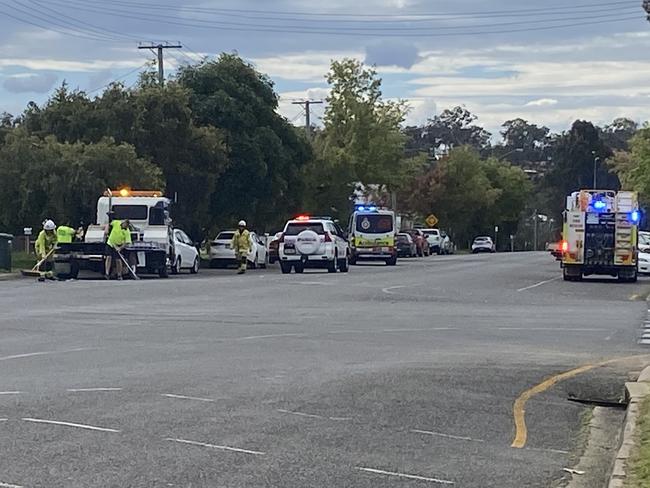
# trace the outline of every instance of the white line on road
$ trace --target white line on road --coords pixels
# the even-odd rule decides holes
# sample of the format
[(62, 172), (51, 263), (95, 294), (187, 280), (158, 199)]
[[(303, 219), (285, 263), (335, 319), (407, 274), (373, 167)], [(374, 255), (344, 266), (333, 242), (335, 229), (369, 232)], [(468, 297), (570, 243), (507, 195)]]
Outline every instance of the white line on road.
[(556, 449), (548, 448), (528, 448), (528, 447), (524, 449), (526, 450), (542, 452), (547, 452), (561, 454), (565, 455), (570, 454), (570, 452), (565, 450)]
[(314, 414), (310, 414), (302, 412), (285, 410), (286, 409), (277, 409), (278, 412), (291, 415), (309, 418), (321, 419), (321, 420), (344, 421), (349, 421), (353, 419), (349, 417), (327, 417)]
[(304, 334), (292, 333), (288, 333), (286, 334), (279, 334), (265, 335), (251, 336), (235, 338), (233, 339), (239, 341), (244, 340), (265, 339), (274, 338), (293, 337), (300, 336), (304, 336)]
[(38, 356), (58, 354), (63, 354), (75, 352), (86, 351), (94, 348), (78, 348), (76, 349), (67, 350), (61, 351), (46, 351), (30, 353), (21, 354), (2, 357), (0, 357), (0, 361), (4, 361), (9, 360), (25, 358)]
[(222, 446), (199, 442), (195, 441), (180, 439), (170, 438), (166, 438), (165, 440), (184, 444), (210, 448), (222, 450), (242, 453), (254, 455), (265, 455), (265, 453), (260, 451), (256, 451), (237, 448), (226, 446)]
[(89, 430), (105, 432), (118, 433), (121, 431), (107, 428), (99, 427), (89, 425), (74, 423), (59, 421), (49, 420), (30, 418), (22, 418), (23, 421), (35, 423), (49, 424), (63, 426), (71, 427)]
[(561, 279), (561, 277), (555, 277), (555, 278), (543, 281), (530, 286), (518, 289), (517, 292), (521, 292), (532, 289), (557, 280)]
[(8, 483), (0, 482), (0, 487), (3, 488), (23, 488), (22, 486)]
[(528, 331), (556, 331), (560, 332), (565, 331), (582, 332), (580, 331), (591, 332), (599, 332), (608, 331), (612, 329), (600, 328), (573, 328), (551, 327), (498, 327), (497, 330), (506, 330), (521, 331), (519, 330)]
[(440, 327), (438, 328), (414, 328), (410, 329), (406, 328), (396, 329), (383, 329), (382, 332), (390, 333), (397, 332), (420, 332), (433, 331), (437, 331), (458, 330), (454, 327)]
[(71, 389), (67, 389), (67, 392), (107, 392), (118, 391), (122, 391), (122, 388), (118, 388), (108, 387), (104, 388), (100, 387), (101, 388), (87, 388)]
[(206, 398), (188, 396), (172, 394), (161, 394), (161, 396), (168, 397), (168, 398), (181, 399), (198, 401), (205, 402), (215, 402), (215, 400)]
[(3, 391), (5, 392), (0, 392), (0, 396), (3, 395), (18, 395), (23, 393), (20, 391)]
[(0, 422), (5, 422), (9, 420), (6, 418), (0, 418)]
[(361, 467), (357, 467), (356, 469), (366, 472), (381, 475), (397, 477), (422, 481), (426, 481), (441, 484), (448, 485), (452, 485), (455, 483), (452, 481), (434, 478), (430, 478), (416, 475), (411, 475), (402, 473), (392, 472), (377, 469)]
[(412, 429), (411, 432), (416, 433), (446, 438), (467, 441), (483, 443), (485, 440), (470, 438), (472, 437), (457, 436), (438, 432), (432, 431), (428, 431), (416, 429)]
[(395, 290), (402, 289), (407, 287), (407, 285), (396, 285), (398, 286), (393, 286), (384, 288), (383, 287), (382, 292), (389, 295), (396, 294), (392, 291)]

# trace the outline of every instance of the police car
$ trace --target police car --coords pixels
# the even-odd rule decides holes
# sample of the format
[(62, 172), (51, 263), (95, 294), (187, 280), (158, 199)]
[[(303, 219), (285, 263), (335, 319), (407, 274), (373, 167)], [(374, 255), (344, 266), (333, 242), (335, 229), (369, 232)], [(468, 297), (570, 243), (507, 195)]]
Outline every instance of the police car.
[(287, 222), (279, 239), (279, 259), (282, 273), (287, 274), (293, 269), (298, 273), (302, 273), (305, 268), (326, 268), (330, 273), (334, 273), (338, 270), (345, 273), (349, 271), (349, 259), (350, 253), (345, 234), (338, 224), (328, 217), (314, 217), (306, 215), (302, 215)]

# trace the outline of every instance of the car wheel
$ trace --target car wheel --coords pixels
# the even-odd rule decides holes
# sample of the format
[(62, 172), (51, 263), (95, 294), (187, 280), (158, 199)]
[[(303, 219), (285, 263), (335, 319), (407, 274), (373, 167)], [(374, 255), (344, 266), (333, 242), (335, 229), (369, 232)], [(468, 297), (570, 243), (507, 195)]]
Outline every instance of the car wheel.
[(294, 265), (294, 269), (296, 273), (301, 274), (304, 272), (304, 266), (302, 263), (298, 263)]
[(257, 267), (258, 256), (256, 254), (253, 261), (248, 261), (248, 267), (251, 269), (256, 269)]
[(168, 267), (165, 265), (161, 267), (158, 272), (160, 278), (168, 278), (169, 276)]
[(339, 271), (343, 273), (347, 273), (349, 270), (349, 263), (347, 255), (346, 258), (339, 261)]
[(199, 270), (200, 266), (200, 260), (198, 256), (197, 256), (192, 267), (191, 269), (190, 267), (190, 273), (193, 274), (197, 274)]
[(390, 258), (386, 260), (386, 264), (389, 266), (395, 266), (397, 263), (397, 256)]
[(280, 262), (280, 265), (282, 274), (289, 274), (291, 271), (291, 267), (292, 267), (290, 263)]
[(327, 269), (329, 273), (336, 273), (337, 269), (337, 266), (338, 260), (336, 256), (334, 259), (328, 262), (328, 264)]
[(178, 256), (171, 270), (172, 274), (175, 275), (179, 274), (181, 271), (181, 258), (179, 257)]

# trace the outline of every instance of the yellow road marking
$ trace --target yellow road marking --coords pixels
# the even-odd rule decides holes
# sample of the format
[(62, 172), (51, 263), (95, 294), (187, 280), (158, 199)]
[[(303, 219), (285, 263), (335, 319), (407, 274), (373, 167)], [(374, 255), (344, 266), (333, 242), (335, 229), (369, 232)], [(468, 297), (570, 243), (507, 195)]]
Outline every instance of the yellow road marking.
[(525, 406), (529, 399), (536, 395), (548, 390), (556, 384), (567, 379), (577, 376), (590, 370), (610, 364), (627, 360), (631, 360), (649, 356), (648, 354), (644, 354), (608, 360), (597, 363), (585, 365), (553, 376), (549, 378), (537, 385), (523, 392), (515, 401), (513, 406), (513, 410), (515, 426), (515, 437), (511, 445), (512, 448), (524, 448), (526, 444), (528, 435), (525, 419)]

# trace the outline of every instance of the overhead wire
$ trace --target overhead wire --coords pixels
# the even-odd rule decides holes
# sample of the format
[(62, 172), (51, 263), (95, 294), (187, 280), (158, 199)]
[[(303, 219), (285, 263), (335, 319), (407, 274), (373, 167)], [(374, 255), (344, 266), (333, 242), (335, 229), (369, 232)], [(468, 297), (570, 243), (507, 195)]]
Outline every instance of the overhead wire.
[[(122, 11), (118, 11), (104, 7), (100, 9), (89, 7), (78, 0), (66, 0), (65, 4), (74, 3), (78, 4), (75, 8), (96, 13), (104, 13), (109, 15), (146, 21), (156, 23), (156, 22), (195, 28), (243, 31), (338, 35), (348, 36), (397, 37), (448, 37), (453, 36), (498, 34), (546, 30), (625, 21), (637, 19), (638, 16), (613, 17), (609, 15), (588, 16), (579, 18), (547, 19), (525, 22), (526, 27), (519, 29), (506, 29), (457, 32), (438, 32), (442, 27), (436, 27), (436, 32), (428, 32), (433, 29), (426, 29), (427, 33), (417, 34), (413, 33), (416, 28), (405, 29), (401, 28), (392, 30), (408, 31), (398, 33), (388, 32), (385, 28), (376, 33), (369, 34), (365, 32), (360, 32), (361, 28), (350, 28), (350, 30), (341, 30), (346, 28), (340, 28), (332, 27), (312, 29), (296, 26), (285, 26), (262, 24), (239, 23), (215, 21), (206, 21), (199, 19), (192, 22), (188, 21), (179, 21), (174, 17), (162, 15), (151, 15), (147, 16), (130, 14)], [(449, 26), (445, 28), (470, 28), (475, 29), (488, 28), (492, 29), (500, 27), (499, 23), (490, 25), (458, 26)], [(530, 23), (545, 23), (550, 24), (530, 28)], [(54, 3), (62, 4), (61, 0), (49, 0)], [(581, 20), (581, 22), (570, 22), (574, 20)], [(507, 25), (522, 24), (511, 23)]]
[(131, 75), (135, 73), (148, 66), (149, 62), (143, 64), (119, 77), (114, 79), (108, 83), (104, 85), (94, 89), (84, 92), (87, 94), (91, 94), (98, 91), (109, 87), (113, 84), (123, 80), (127, 78)]

